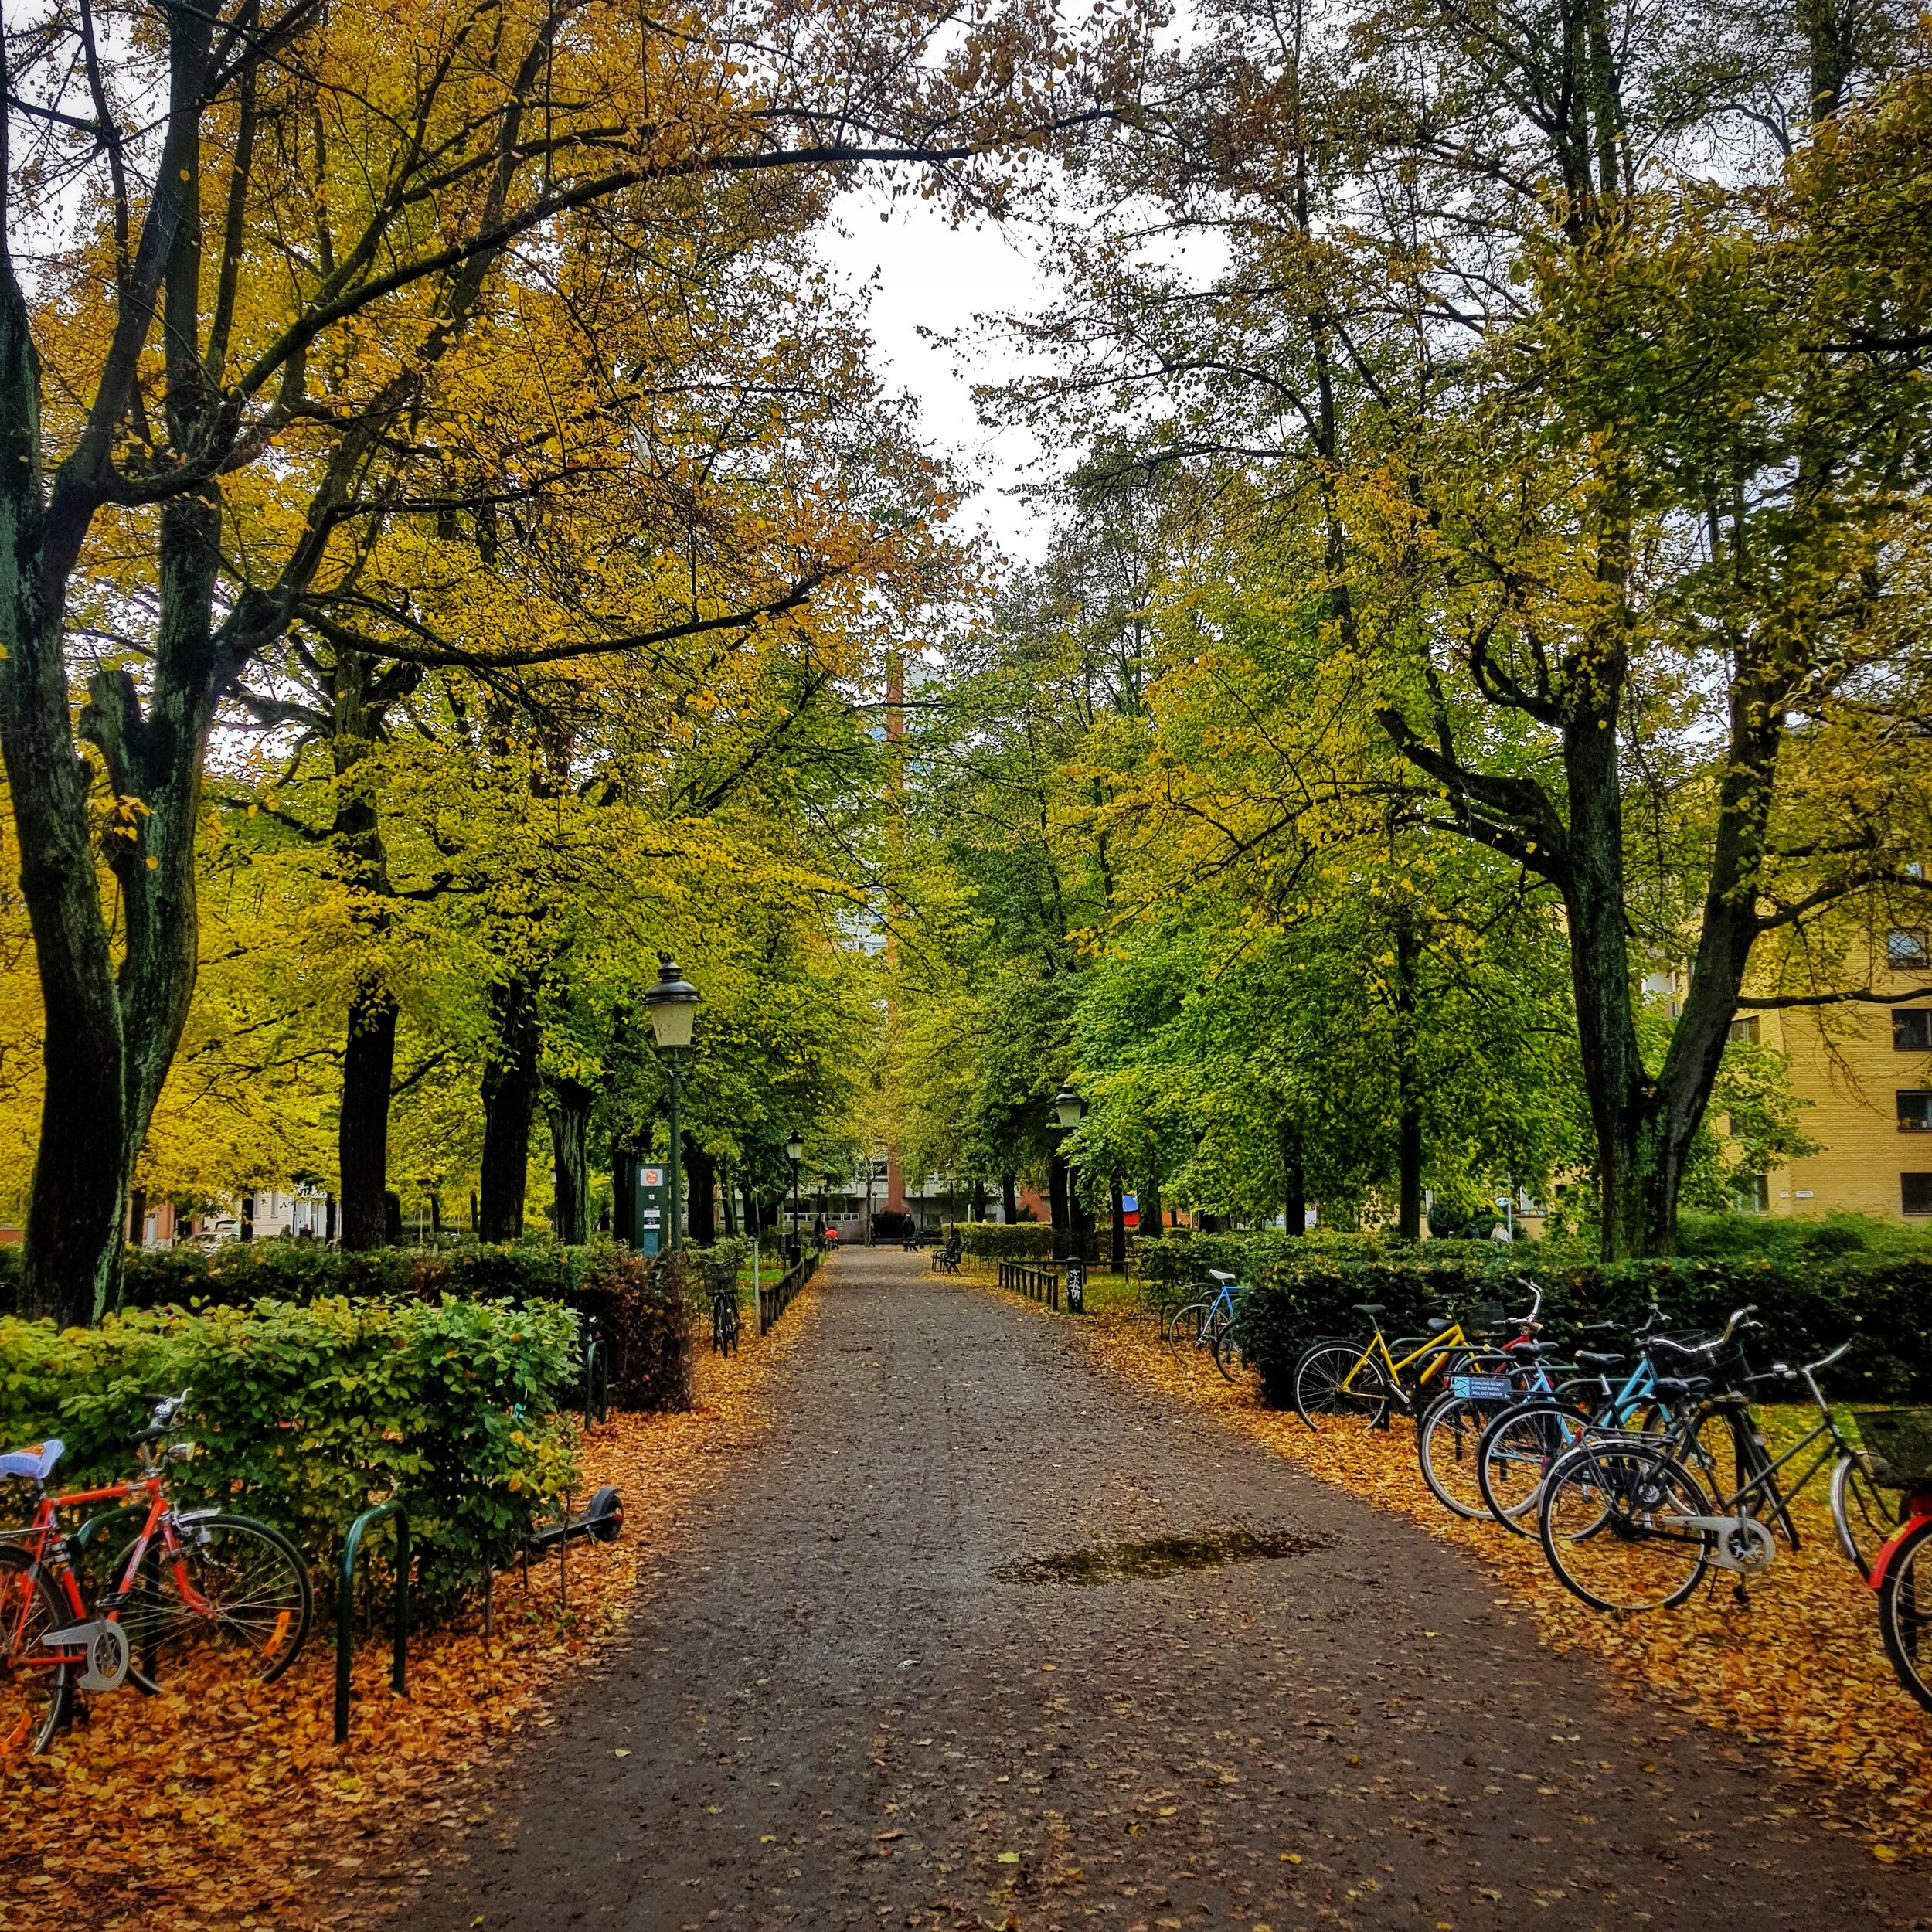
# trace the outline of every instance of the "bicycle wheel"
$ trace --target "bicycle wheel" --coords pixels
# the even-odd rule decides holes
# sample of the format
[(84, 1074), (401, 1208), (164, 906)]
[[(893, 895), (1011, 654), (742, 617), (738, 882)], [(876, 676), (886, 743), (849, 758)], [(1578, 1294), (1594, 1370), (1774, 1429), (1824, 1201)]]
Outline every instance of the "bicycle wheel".
[(1635, 1613), (1674, 1607), (1689, 1597), (1706, 1573), (1714, 1541), (1712, 1533), (1686, 1521), (1710, 1514), (1710, 1505), (1691, 1473), (1651, 1446), (1631, 1440), (1587, 1442), (1563, 1458), (1550, 1471), (1539, 1505), (1539, 1529), (1545, 1554), (1558, 1579), (1582, 1600), (1600, 1610)]
[(19, 1755), (42, 1753), (66, 1720), (71, 1707), (75, 1667), (43, 1651), (42, 1641), (48, 1633), (77, 1621), (42, 1569), (22, 1549), (0, 1546), (0, 1762)]
[(1502, 1411), (1486, 1426), (1477, 1450), (1478, 1489), (1489, 1513), (1505, 1528), (1526, 1538), (1535, 1533), (1537, 1507), (1545, 1480), (1555, 1461), (1582, 1440), (1590, 1420), (1582, 1411), (1554, 1397), (1539, 1398)]
[(1869, 1458), (1862, 1451), (1851, 1451), (1841, 1457), (1835, 1466), (1830, 1483), (1830, 1507), (1841, 1549), (1868, 1582), (1880, 1549), (1897, 1529), (1898, 1508), (1874, 1482), (1869, 1472)]
[(151, 1693), (168, 1682), (196, 1685), (231, 1679), (272, 1682), (291, 1665), (306, 1641), (313, 1616), (312, 1591), (307, 1569), (294, 1546), (277, 1529), (250, 1519), (219, 1514), (190, 1517), (179, 1524), (179, 1567), (162, 1551), (151, 1555), (120, 1613), (134, 1658), (129, 1677)]
[(1165, 1334), (1168, 1345), (1178, 1357), (1186, 1355), (1200, 1348), (1213, 1304), (1206, 1301), (1196, 1301), (1177, 1307), (1166, 1319)]
[(1211, 1344), (1216, 1366), (1223, 1376), (1231, 1382), (1239, 1380), (1248, 1368), (1247, 1359), (1235, 1334), (1234, 1325), (1231, 1320), (1219, 1325), (1213, 1332)]
[(1481, 1519), (1488, 1512), (1479, 1482), (1478, 1450), (1487, 1423), (1501, 1405), (1498, 1402), (1458, 1397), (1451, 1394), (1432, 1404), (1423, 1425), (1419, 1453), (1423, 1475), (1431, 1492), (1452, 1512), (1467, 1519)]
[(1351, 1342), (1338, 1342), (1317, 1345), (1304, 1353), (1295, 1371), (1294, 1396), (1297, 1413), (1311, 1430), (1318, 1428), (1317, 1417), (1353, 1412), (1369, 1413), (1378, 1423), (1386, 1415), (1387, 1403), (1381, 1366), (1372, 1359), (1365, 1359), (1362, 1346)]
[(1881, 1636), (1888, 1657), (1906, 1690), (1928, 1709), (1932, 1711), (1932, 1517), (1927, 1517), (1905, 1533), (1894, 1551), (1878, 1592), (1878, 1611)]

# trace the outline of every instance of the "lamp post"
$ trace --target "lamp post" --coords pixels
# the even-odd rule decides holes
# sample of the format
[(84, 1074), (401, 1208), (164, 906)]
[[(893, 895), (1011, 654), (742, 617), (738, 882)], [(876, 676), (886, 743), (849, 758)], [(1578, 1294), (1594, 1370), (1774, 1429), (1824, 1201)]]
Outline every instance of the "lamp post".
[[(1070, 1170), (1056, 1148), (1053, 1155), (1053, 1168), (1052, 1179), (1058, 1182), (1059, 1203), (1063, 1226), (1056, 1222), (1055, 1231), (1056, 1248), (1063, 1236), (1070, 1243), (1077, 1233)], [(1077, 1127), (1086, 1110), (1083, 1100), (1070, 1081), (1064, 1083), (1051, 1102), (1055, 1121), (1063, 1133)], [(1056, 1253), (1056, 1260), (1066, 1258)]]
[[(1056, 1149), (1054, 1156), (1066, 1216), (1066, 1252), (1064, 1257), (1066, 1306), (1069, 1313), (1079, 1314), (1083, 1311), (1085, 1252), (1070, 1166)], [(1053, 1104), (1055, 1117), (1063, 1134), (1077, 1128), (1086, 1111), (1085, 1103), (1070, 1080), (1055, 1095)]]
[(699, 994), (696, 988), (683, 979), (668, 953), (659, 953), (659, 978), (645, 993), (645, 1001), (655, 1046), (665, 1056), (668, 1070), (668, 1180), (671, 1253), (681, 1253), (683, 1243), (680, 1117), (681, 1053), (690, 1043)]
[(801, 1134), (795, 1128), (788, 1136), (785, 1148), (791, 1172), (791, 1259), (798, 1260), (800, 1251), (798, 1228), (800, 1212), (798, 1182), (800, 1165), (804, 1150)]

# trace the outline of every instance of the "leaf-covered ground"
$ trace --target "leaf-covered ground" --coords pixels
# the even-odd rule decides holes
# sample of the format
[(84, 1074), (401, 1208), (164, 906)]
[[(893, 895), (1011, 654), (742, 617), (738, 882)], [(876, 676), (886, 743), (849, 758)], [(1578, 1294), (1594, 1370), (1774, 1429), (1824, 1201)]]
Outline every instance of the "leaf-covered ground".
[(685, 1501), (740, 1464), (769, 1420), (771, 1370), (794, 1345), (810, 1318), (811, 1296), (770, 1335), (729, 1360), (699, 1355), (696, 1406), (687, 1414), (617, 1417), (590, 1431), (583, 1460), (592, 1483), (615, 1483), (624, 1502), (625, 1530), (615, 1545), (572, 1546), (563, 1607), (556, 1557), (532, 1570), (526, 1595), (515, 1572), (497, 1579), (494, 1637), (485, 1638), (478, 1616), (411, 1642), (406, 1701), (388, 1691), (388, 1641), (379, 1635), (359, 1645), (350, 1743), (333, 1744), (333, 1626), (321, 1613), (302, 1658), (285, 1680), (202, 1709), (180, 1698), (144, 1699), (126, 1689), (106, 1697), (44, 1757), (16, 1761), (4, 1772), (4, 1835), (0, 1836), (0, 1924), (25, 1932), (40, 1928), (288, 1928), (290, 1932), (358, 1923), (378, 1905), (381, 1879), (426, 1869), (440, 1832), (459, 1831), (488, 1815), (486, 1765), (520, 1733), (554, 1722), (549, 1708), (594, 1662), (598, 1648), (634, 1606)]
[(1726, 1579), (1703, 1586), (1683, 1608), (1637, 1619), (1616, 1619), (1590, 1611), (1554, 1580), (1535, 1543), (1453, 1516), (1427, 1491), (1417, 1465), (1413, 1430), (1401, 1424), (1380, 1435), (1360, 1423), (1335, 1423), (1313, 1435), (1298, 1418), (1263, 1408), (1251, 1383), (1230, 1384), (1204, 1355), (1175, 1355), (1147, 1318), (1096, 1283), (1090, 1318), (1067, 1325), (1097, 1355), (1134, 1382), (1199, 1406), (1316, 1475), (1405, 1516), (1482, 1560), (1511, 1599), (1532, 1612), (1545, 1641), (1584, 1670), (1607, 1673), (1629, 1694), (1662, 1699), (1674, 1711), (1764, 1744), (1776, 1761), (1807, 1783), (1835, 1828), (1862, 1836), (1878, 1859), (1932, 1855), (1932, 1719), (1900, 1688), (1880, 1648), (1872, 1596), (1838, 1550), (1820, 1478), (1795, 1509), (1802, 1547), (1794, 1554), (1781, 1543), (1777, 1561), (1752, 1580), (1748, 1606), (1734, 1601)]

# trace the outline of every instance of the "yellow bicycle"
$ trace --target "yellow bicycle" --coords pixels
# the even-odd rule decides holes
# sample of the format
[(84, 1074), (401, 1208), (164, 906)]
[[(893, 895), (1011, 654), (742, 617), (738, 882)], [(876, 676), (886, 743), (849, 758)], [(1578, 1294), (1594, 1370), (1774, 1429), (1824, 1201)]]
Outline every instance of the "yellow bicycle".
[(1392, 1345), (1382, 1331), (1379, 1318), (1386, 1311), (1382, 1304), (1366, 1304), (1352, 1309), (1370, 1323), (1372, 1332), (1366, 1344), (1338, 1338), (1318, 1342), (1304, 1352), (1295, 1369), (1294, 1392), (1296, 1410), (1308, 1427), (1318, 1429), (1318, 1417), (1348, 1413), (1367, 1413), (1378, 1427), (1385, 1425), (1392, 1406), (1413, 1413), (1421, 1399), (1443, 1387), (1446, 1376), (1485, 1345), (1485, 1332), (1505, 1319), (1501, 1304), (1479, 1304), (1458, 1318), (1432, 1319), (1428, 1335), (1422, 1338), (1400, 1338)]

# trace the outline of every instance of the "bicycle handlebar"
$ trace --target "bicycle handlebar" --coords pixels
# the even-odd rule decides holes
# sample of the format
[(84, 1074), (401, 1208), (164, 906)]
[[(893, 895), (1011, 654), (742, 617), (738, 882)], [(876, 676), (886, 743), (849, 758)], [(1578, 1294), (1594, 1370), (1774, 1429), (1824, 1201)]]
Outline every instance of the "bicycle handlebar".
[(1792, 1380), (1810, 1377), (1836, 1363), (1849, 1352), (1853, 1345), (1848, 1340), (1818, 1360), (1794, 1369), (1784, 1362), (1776, 1362), (1767, 1374), (1751, 1377), (1753, 1380), (1777, 1379)]
[(1726, 1344), (1742, 1325), (1757, 1326), (1748, 1319), (1757, 1313), (1757, 1304), (1747, 1304), (1733, 1312), (1720, 1335), (1702, 1343), (1685, 1343), (1666, 1336), (1651, 1337), (1649, 1345), (1668, 1350), (1685, 1356), (1713, 1355)]

